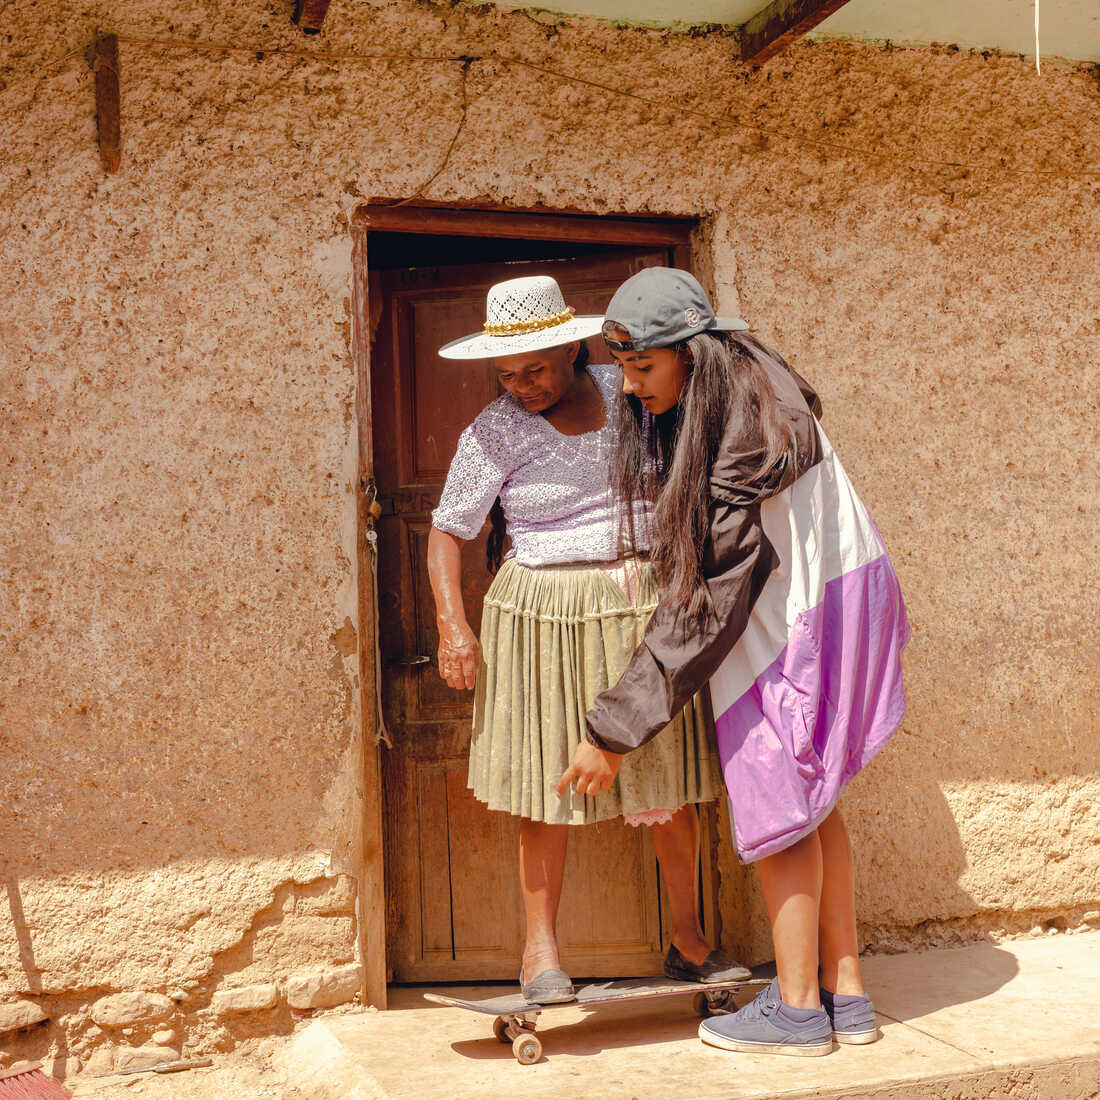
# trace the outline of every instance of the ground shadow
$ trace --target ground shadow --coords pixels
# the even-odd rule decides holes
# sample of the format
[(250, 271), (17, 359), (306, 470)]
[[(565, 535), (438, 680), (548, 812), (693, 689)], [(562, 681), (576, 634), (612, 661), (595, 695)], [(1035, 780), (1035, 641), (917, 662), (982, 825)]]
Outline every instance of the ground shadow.
[(27, 991), (32, 992), (41, 992), (41, 971), (36, 965), (31, 940), (17, 880), (5, 876), (5, 884), (12, 925), (14, 931), (20, 965), (25, 976)]
[(1019, 974), (1019, 962), (1011, 952), (990, 942), (966, 946), (918, 952), (921, 958), (920, 981), (913, 982), (913, 954), (876, 957), (868, 968), (874, 979), (873, 993), (876, 1009), (882, 1015), (899, 1022), (911, 1022), (943, 1010), (983, 999), (996, 992)]

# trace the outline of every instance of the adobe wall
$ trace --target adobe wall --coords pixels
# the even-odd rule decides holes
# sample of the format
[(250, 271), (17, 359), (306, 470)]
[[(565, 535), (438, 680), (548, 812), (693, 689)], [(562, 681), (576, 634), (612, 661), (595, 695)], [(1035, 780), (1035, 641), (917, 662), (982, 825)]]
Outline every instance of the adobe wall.
[[(1041, 77), (1021, 58), (805, 42), (754, 74), (731, 62), (730, 40), (565, 23), (475, 7), (403, 2), (335, 6), (322, 36), (300, 36), (284, 4), (123, 1), (113, 5), (21, 2), (8, 9), (0, 62), (3, 432), (0, 790), (0, 1026), (47, 1015), (33, 1031), (0, 1034), (8, 1056), (55, 1052), (81, 1059), (116, 1045), (223, 1049), (249, 1033), (288, 1029), (294, 1009), (350, 996), (357, 979), (355, 887), (360, 865), (362, 738), (356, 687), (353, 374), (349, 348), (350, 212), (367, 196), (390, 196), (702, 217), (700, 263), (724, 308), (739, 311), (821, 389), (828, 432), (884, 534), (902, 579), (915, 632), (906, 663), (911, 705), (903, 730), (850, 791), (864, 938), (875, 949), (1082, 924), (1100, 910), (1100, 740), (1096, 735), (1095, 537), (1098, 178), (1045, 172), (1098, 170), (1100, 84), (1094, 67), (1045, 65)], [(83, 52), (98, 27), (121, 34), (123, 164), (105, 177), (96, 152), (92, 78)], [(751, 878), (722, 853), (726, 940), (753, 961), (767, 956), (767, 937)], [(278, 52), (473, 57), (470, 63), (295, 56)], [(541, 72), (520, 61), (597, 81), (612, 92)], [(151, 39), (248, 48), (227, 51), (149, 44)], [(980, 162), (980, 171), (917, 161)], [(655, 110), (625, 91), (671, 104)]]

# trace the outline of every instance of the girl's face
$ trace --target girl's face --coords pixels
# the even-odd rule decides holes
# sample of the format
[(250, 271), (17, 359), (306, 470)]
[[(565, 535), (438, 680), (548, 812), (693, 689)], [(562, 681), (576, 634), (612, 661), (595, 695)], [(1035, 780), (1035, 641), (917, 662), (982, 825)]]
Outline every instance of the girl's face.
[(494, 364), (501, 387), (519, 401), (527, 411), (540, 413), (548, 411), (562, 399), (576, 381), (573, 363), (579, 350), (579, 342), (573, 342), (565, 345), (496, 358)]
[[(655, 348), (642, 351), (611, 352), (621, 369), (623, 380), (623, 393), (637, 397), (651, 415), (659, 415), (672, 409), (678, 404), (689, 374), (689, 364), (684, 354), (672, 348)], [(626, 331), (615, 329), (612, 338), (626, 341), (631, 339)]]

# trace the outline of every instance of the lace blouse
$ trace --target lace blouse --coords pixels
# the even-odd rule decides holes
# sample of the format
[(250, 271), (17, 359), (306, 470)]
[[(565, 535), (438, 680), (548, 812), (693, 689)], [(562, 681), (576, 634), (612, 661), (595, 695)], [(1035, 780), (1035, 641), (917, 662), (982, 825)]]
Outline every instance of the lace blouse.
[[(496, 496), (500, 495), (514, 556), (520, 565), (537, 566), (575, 562), (609, 562), (621, 557), (619, 513), (609, 483), (614, 444), (614, 406), (618, 385), (618, 368), (612, 364), (587, 367), (604, 400), (608, 420), (603, 428), (576, 436), (561, 435), (541, 414), (529, 412), (507, 393), (489, 404), (461, 434), (438, 507), (432, 513), (434, 527), (466, 540), (474, 538), (483, 527)], [(638, 504), (635, 521), (635, 547), (641, 552), (649, 549), (646, 508)]]

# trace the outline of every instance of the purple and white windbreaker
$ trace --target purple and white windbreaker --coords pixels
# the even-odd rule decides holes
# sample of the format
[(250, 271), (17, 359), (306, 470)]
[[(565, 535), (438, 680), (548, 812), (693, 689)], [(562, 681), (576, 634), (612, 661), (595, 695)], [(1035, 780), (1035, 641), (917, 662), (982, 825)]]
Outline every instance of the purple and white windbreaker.
[(906, 708), (900, 654), (910, 635), (900, 587), (879, 534), (813, 414), (821, 408), (811, 388), (775, 353), (748, 335), (742, 344), (765, 368), (796, 444), (775, 469), (759, 475), (760, 444), (737, 424), (728, 425), (711, 477), (710, 531), (702, 565), (715, 614), (704, 629), (688, 629), (663, 595), (640, 646), (620, 681), (599, 696), (587, 716), (589, 740), (619, 754), (641, 746), (661, 731), (695, 691), (710, 682), (719, 748), (740, 857), (750, 862), (781, 851), (816, 828), (835, 805), (843, 789), (898, 728)]

